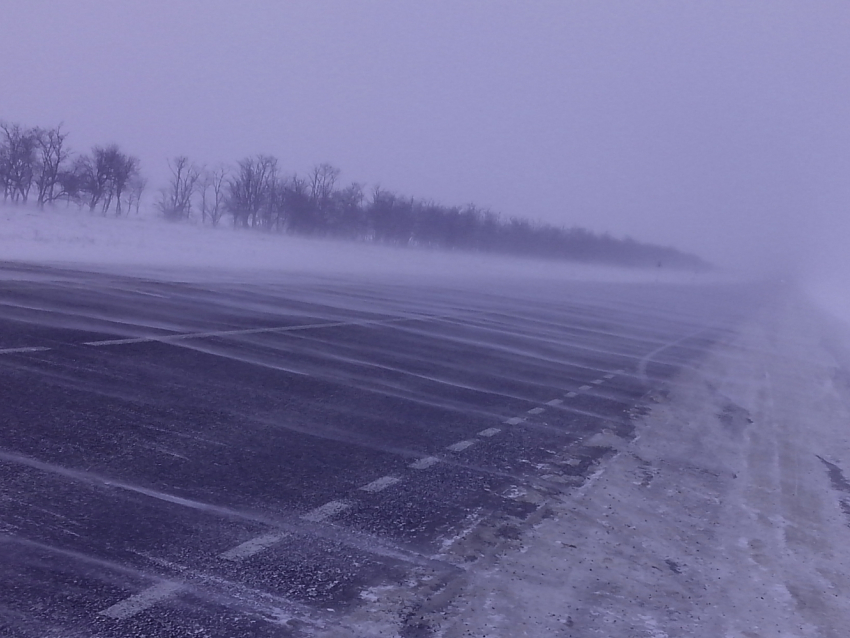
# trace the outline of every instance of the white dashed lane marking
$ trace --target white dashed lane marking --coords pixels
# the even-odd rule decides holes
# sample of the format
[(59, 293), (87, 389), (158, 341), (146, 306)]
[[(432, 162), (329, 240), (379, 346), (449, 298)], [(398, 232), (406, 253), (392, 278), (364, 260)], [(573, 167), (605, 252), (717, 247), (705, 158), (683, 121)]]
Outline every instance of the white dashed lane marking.
[(317, 523), (324, 521), (350, 508), (352, 504), (345, 501), (338, 500), (334, 500), (312, 510), (300, 517), (304, 520)]
[(440, 462), (440, 460), (438, 457), (430, 456), (421, 458), (414, 462), (409, 465), (410, 468), (418, 470), (422, 470), (427, 469)]
[(0, 349), (0, 355), (5, 354), (23, 353), (38, 352), (42, 352), (52, 350), (48, 347), (18, 347), (16, 348), (10, 348)]
[[(370, 325), (403, 321), (421, 318), (407, 317), (371, 321), (343, 322), (331, 322), (294, 326), (188, 333), (136, 338), (115, 339), (86, 342), (88, 346), (105, 346), (155, 342), (166, 342), (214, 337), (246, 335), (352, 325)], [(182, 589), (182, 585), (165, 580), (98, 613), (103, 616), (119, 620), (131, 617), (174, 595)], [(221, 558), (232, 561), (246, 559), (282, 541), (287, 534), (281, 532), (271, 532), (245, 542), (221, 554)], [(301, 519), (317, 523), (335, 516), (352, 507), (352, 503), (342, 500), (333, 500), (304, 514)], [(398, 477), (384, 476), (361, 487), (362, 492), (376, 493), (400, 482)], [(51, 347), (33, 347), (0, 348), (0, 355), (51, 351)], [(408, 466), (412, 469), (423, 470), (431, 467), (441, 462), (437, 456), (419, 458)], [(446, 448), (451, 451), (460, 452), (474, 445), (475, 439), (460, 441)], [(493, 427), (480, 431), (477, 436), (489, 438), (500, 433), (501, 429)], [(592, 382), (594, 386), (625, 372), (624, 371), (618, 370)], [(503, 422), (509, 425), (520, 425), (525, 417), (510, 417)], [(528, 414), (537, 415), (546, 411), (541, 406), (528, 410)], [(558, 398), (545, 403), (549, 406), (559, 406), (564, 402)], [(571, 391), (564, 396), (574, 399), (579, 393)], [(591, 389), (592, 385), (583, 385), (577, 390), (584, 391)], [(424, 319), (435, 317), (420, 317)]]
[(371, 493), (379, 492), (387, 488), (400, 482), (400, 479), (392, 476), (383, 476), (358, 489)]
[[(319, 328), (359, 325), (363, 326), (386, 324), (407, 321), (440, 318), (433, 316), (401, 317), (372, 320), (329, 322), (289, 326), (212, 331), (93, 341), (83, 344), (94, 347), (157, 342), (170, 342), (186, 340), (305, 330)], [(119, 620), (127, 619), (173, 596), (183, 589), (183, 585), (170, 581), (162, 581), (99, 612), (101, 616)], [(255, 555), (284, 540), (286, 533), (278, 531), (261, 535), (220, 554), (220, 558), (231, 561), (239, 561)], [(351, 508), (353, 503), (343, 500), (332, 500), (301, 516), (303, 520), (315, 523), (323, 522)], [(383, 476), (359, 488), (363, 492), (376, 493), (401, 482), (399, 478), (391, 476)], [(53, 349), (49, 347), (32, 346), (28, 347), (0, 348), (0, 355), (7, 354), (45, 352)], [(424, 470), (438, 464), (441, 459), (435, 456), (427, 456), (412, 462), (409, 467), (416, 470)], [(453, 452), (461, 452), (476, 444), (476, 439), (458, 441), (446, 448)], [(478, 436), (488, 438), (499, 434), (502, 430), (495, 426), (478, 432)], [(618, 370), (590, 383), (599, 385), (619, 374), (624, 374), (624, 370)], [(503, 422), (508, 425), (519, 425), (525, 421), (525, 417), (510, 417)], [(542, 406), (527, 410), (528, 414), (537, 415), (546, 411)], [(552, 399), (544, 405), (557, 406), (564, 404), (562, 399)], [(565, 394), (569, 399), (578, 396), (578, 392), (572, 391)], [(578, 388), (579, 392), (591, 389), (592, 385), (584, 385)]]
[[(117, 619), (127, 618), (159, 602), (180, 590), (182, 586), (171, 582), (164, 582), (126, 599), (101, 612), (102, 615)], [(287, 534), (280, 532), (271, 532), (245, 542), (221, 554), (221, 558), (232, 561), (237, 561), (248, 558), (282, 541)], [(300, 518), (304, 520), (318, 523), (326, 520), (352, 507), (350, 501), (334, 500), (312, 510)], [(377, 493), (400, 482), (399, 478), (387, 475), (379, 478), (358, 489), (370, 493)], [(193, 338), (223, 334), (250, 334), (260, 332), (271, 332), (279, 329), (233, 331), (187, 335), (177, 335), (168, 339)], [(418, 459), (409, 465), (411, 469), (424, 470), (440, 462), (439, 457), (429, 456)], [(103, 342), (91, 342), (86, 345), (114, 345), (128, 343), (140, 343), (160, 339), (126, 339)], [(474, 445), (477, 441), (473, 439), (460, 441), (447, 447), (450, 451), (461, 452)], [(15, 352), (30, 352), (48, 350), (50, 348), (19, 348), (0, 350), (0, 354)], [(479, 432), (477, 436), (489, 438), (500, 433), (501, 428), (491, 427)], [(510, 425), (518, 425), (524, 421), (525, 417), (511, 417), (503, 422)], [(598, 385), (615, 376), (612, 372), (591, 383)], [(528, 414), (536, 415), (545, 412), (544, 407), (536, 407), (527, 411)], [(558, 406), (563, 404), (562, 399), (554, 399), (545, 403), (549, 406)], [(577, 392), (571, 391), (564, 396), (571, 398), (577, 396)], [(579, 391), (591, 390), (591, 385), (580, 386)]]
[(236, 561), (244, 559), (254, 555), (282, 541), (285, 536), (283, 532), (273, 532), (255, 538), (245, 542), (219, 555), (221, 558), (232, 561)]
[(125, 619), (145, 610), (178, 592), (183, 587), (179, 584), (171, 581), (166, 581), (153, 586), (123, 600), (100, 612), (100, 615), (119, 620)]

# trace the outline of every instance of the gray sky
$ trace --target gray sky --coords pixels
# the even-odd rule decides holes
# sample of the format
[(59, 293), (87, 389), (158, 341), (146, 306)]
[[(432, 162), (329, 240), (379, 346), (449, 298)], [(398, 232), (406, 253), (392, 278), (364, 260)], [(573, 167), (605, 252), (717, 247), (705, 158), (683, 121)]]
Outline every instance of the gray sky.
[(29, 125), (66, 124), (76, 149), (114, 141), (142, 159), (144, 172), (156, 183), (165, 180), (166, 158), (184, 153), (204, 163), (228, 162), (259, 152), (277, 155), (284, 170), (303, 172), (322, 160), (341, 167), (344, 180), (377, 183), (407, 195), (430, 197), (447, 204), (474, 202), (510, 214), (679, 246), (731, 264), (773, 263), (836, 241), (850, 231), (850, 2), (846, 0), (622, 1), (347, 1), (5, 0), (0, 15), (0, 118)]

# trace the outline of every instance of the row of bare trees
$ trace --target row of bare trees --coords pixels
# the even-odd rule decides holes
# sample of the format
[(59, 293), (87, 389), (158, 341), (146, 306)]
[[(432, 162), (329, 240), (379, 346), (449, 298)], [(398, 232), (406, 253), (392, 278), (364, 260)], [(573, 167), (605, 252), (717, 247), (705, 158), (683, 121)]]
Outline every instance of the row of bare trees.
[[(234, 227), (301, 235), (331, 237), (404, 246), (504, 252), (513, 254), (634, 265), (666, 265), (695, 268), (706, 266), (699, 258), (676, 250), (593, 233), (581, 228), (563, 228), (516, 218), (504, 219), (497, 214), (473, 205), (451, 206), (402, 196), (376, 186), (367, 191), (361, 183), (340, 184), (340, 169), (326, 163), (315, 166), (306, 176), (281, 172), (278, 160), (269, 154), (244, 157), (233, 166), (204, 167), (181, 155), (169, 162), (170, 179), (153, 204), (166, 219), (174, 221), (195, 219), (215, 227), (229, 216)], [(58, 202), (73, 203), (101, 213), (125, 214), (131, 210), (139, 211), (146, 182), (140, 173), (138, 159), (123, 152), (116, 144), (93, 147), (89, 153), (73, 154), (67, 143), (68, 134), (61, 125), (53, 128), (25, 127), (0, 121), (0, 182), (4, 202), (23, 203), (34, 201), (41, 207)]]
[(281, 173), (277, 158), (267, 155), (257, 155), (242, 159), (232, 168), (221, 166), (211, 169), (199, 166), (183, 155), (170, 162), (171, 176), (168, 186), (161, 191), (157, 206), (165, 217), (172, 220), (199, 218), (202, 223), (216, 225), (229, 216), (234, 227), (312, 236), (332, 237), (405, 246), (502, 252), (535, 256), (636, 265), (665, 264), (686, 267), (702, 267), (700, 259), (676, 250), (593, 233), (581, 228), (567, 229), (516, 218), (505, 220), (495, 213), (472, 205), (458, 207), (405, 197), (375, 186), (367, 192), (361, 184), (340, 185), (340, 169), (326, 163), (317, 165), (305, 176)]
[(4, 202), (25, 203), (34, 200), (39, 207), (62, 201), (73, 203), (106, 213), (112, 211), (117, 215), (139, 208), (146, 182), (140, 173), (138, 159), (122, 152), (117, 145), (95, 146), (88, 154), (73, 154), (67, 143), (68, 133), (59, 125), (53, 128), (29, 127), (0, 121), (0, 182)]
[(234, 227), (251, 228), (272, 231), (285, 231), (306, 234), (338, 234), (339, 226), (331, 217), (340, 208), (359, 207), (362, 202), (362, 187), (356, 184), (340, 190), (335, 189), (340, 171), (328, 164), (317, 165), (306, 178), (295, 175), (281, 175), (277, 159), (267, 154), (244, 158), (232, 168), (221, 165), (211, 168), (198, 165), (185, 156), (175, 157), (169, 164), (171, 175), (168, 185), (160, 191), (156, 206), (167, 219), (180, 220), (199, 216), (202, 223), (217, 225), (225, 215), (231, 215)]

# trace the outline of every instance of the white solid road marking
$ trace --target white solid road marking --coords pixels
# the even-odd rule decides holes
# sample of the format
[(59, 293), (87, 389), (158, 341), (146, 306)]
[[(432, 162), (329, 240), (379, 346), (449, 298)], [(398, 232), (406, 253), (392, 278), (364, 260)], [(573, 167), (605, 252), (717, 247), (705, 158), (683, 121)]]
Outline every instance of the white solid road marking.
[(378, 492), (400, 482), (400, 479), (390, 476), (384, 476), (361, 487), (360, 490), (372, 493)]
[(304, 520), (319, 523), (350, 508), (351, 504), (345, 501), (334, 500), (312, 510), (300, 517)]
[(39, 352), (48, 351), (52, 349), (48, 347), (19, 347), (13, 348), (0, 349), (0, 354), (9, 354), (20, 353)]
[(616, 375), (613, 373), (607, 373), (609, 374), (605, 374), (604, 377), (606, 379), (613, 379)]
[(484, 430), (478, 433), (479, 436), (486, 437), (492, 437), (501, 432), (501, 429), (493, 427)]
[(447, 449), (455, 452), (459, 452), (464, 450), (470, 447), (477, 442), (474, 440), (464, 440), (447, 447)]
[(523, 422), (525, 418), (521, 417), (511, 417), (513, 418), (506, 419), (503, 423), (510, 425), (517, 425)]
[(281, 541), (286, 535), (281, 532), (273, 532), (254, 538), (218, 555), (222, 558), (227, 560), (236, 561), (244, 559), (254, 555)]
[(573, 398), (577, 396), (578, 395), (577, 392), (573, 391), (566, 393), (566, 397), (571, 398)]
[(526, 412), (529, 414), (536, 415), (544, 412), (544, 408), (538, 407), (530, 409)]
[(439, 458), (432, 456), (421, 458), (414, 462), (408, 466), (413, 469), (422, 470), (427, 469), (436, 464), (440, 462)]
[(129, 597), (100, 612), (100, 615), (119, 620), (123, 620), (149, 608), (179, 591), (183, 587), (178, 583), (169, 581), (165, 581), (144, 590), (138, 594)]
[(545, 403), (547, 404), (545, 405), (554, 406), (558, 406), (562, 404), (564, 402), (560, 399), (554, 399)]
[(580, 391), (585, 391), (591, 389), (591, 386), (589, 385), (584, 385), (579, 388)]

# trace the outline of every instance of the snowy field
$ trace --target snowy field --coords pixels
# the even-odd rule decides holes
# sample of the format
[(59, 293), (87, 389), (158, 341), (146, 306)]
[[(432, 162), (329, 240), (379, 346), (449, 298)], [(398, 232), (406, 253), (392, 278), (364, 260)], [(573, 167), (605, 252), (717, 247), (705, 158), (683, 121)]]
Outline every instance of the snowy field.
[(37, 210), (31, 207), (0, 206), (0, 260), (63, 264), (87, 267), (109, 266), (138, 271), (143, 268), (184, 277), (217, 271), (218, 276), (244, 276), (247, 271), (440, 278), (463, 276), (483, 277), (492, 279), (525, 277), (599, 281), (702, 281), (718, 278), (673, 271), (630, 269), (545, 260), (535, 260), (418, 249), (404, 249), (339, 241), (298, 238), (233, 229), (226, 218), (218, 229), (190, 223), (170, 223), (153, 216), (108, 217), (71, 207)]

